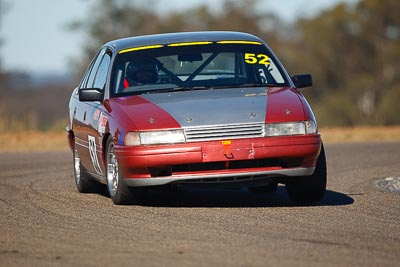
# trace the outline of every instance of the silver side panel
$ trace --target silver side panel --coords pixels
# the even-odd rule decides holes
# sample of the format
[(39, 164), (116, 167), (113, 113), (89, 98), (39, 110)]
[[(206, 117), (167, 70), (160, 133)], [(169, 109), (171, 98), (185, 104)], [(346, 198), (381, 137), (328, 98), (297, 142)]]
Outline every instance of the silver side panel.
[(124, 180), (128, 186), (150, 186), (163, 185), (173, 183), (205, 183), (209, 182), (216, 183), (242, 182), (277, 177), (281, 177), (304, 176), (308, 176), (314, 174), (315, 167), (311, 167), (309, 168), (299, 168), (278, 170), (255, 172), (244, 173), (222, 174), (202, 175), (180, 176), (168, 176), (164, 177), (144, 178), (125, 178)]

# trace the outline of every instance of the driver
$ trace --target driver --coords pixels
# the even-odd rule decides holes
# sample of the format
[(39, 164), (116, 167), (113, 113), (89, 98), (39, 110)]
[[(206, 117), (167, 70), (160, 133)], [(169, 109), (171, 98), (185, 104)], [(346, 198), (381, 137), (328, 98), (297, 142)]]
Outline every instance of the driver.
[(157, 65), (153, 61), (149, 60), (143, 60), (141, 61), (137, 61), (129, 63), (127, 67), (124, 82), (124, 88), (131, 86), (145, 84), (153, 83), (157, 82), (158, 78), (158, 72)]

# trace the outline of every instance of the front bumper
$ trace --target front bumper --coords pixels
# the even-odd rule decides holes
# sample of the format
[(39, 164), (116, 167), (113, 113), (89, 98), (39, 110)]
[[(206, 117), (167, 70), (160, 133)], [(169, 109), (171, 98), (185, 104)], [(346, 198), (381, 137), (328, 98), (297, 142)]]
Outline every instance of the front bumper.
[(321, 141), (319, 133), (310, 135), (244, 139), (224, 141), (211, 141), (171, 145), (130, 147), (124, 146), (115, 146), (115, 151), (119, 164), (122, 177), (129, 186), (146, 186), (163, 185), (171, 183), (215, 183), (250, 182), (280, 177), (307, 176), (314, 172), (316, 161), (321, 149)]

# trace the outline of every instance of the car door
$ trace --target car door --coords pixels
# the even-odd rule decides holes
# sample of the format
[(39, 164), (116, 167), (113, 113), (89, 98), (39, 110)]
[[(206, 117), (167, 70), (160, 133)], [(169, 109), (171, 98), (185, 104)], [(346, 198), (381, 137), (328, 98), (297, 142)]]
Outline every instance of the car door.
[[(104, 163), (102, 160), (102, 139), (107, 121), (106, 111), (100, 101), (91, 102), (79, 101), (79, 108), (75, 114), (78, 131), (74, 134), (77, 140), (80, 144), (78, 152), (81, 158), (81, 162), (87, 171), (97, 175), (104, 176), (105, 174), (105, 168)], [(86, 74), (79, 90), (86, 88), (97, 88), (104, 91), (111, 59), (111, 52), (104, 48), (98, 54), (87, 74)]]

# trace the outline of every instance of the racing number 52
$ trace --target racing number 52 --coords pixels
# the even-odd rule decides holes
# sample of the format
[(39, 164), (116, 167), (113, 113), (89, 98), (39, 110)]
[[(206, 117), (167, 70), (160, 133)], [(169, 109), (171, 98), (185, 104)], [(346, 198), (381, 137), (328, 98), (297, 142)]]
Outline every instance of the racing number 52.
[(249, 64), (263, 64), (265, 65), (270, 64), (269, 58), (267, 55), (263, 54), (257, 54), (249, 53), (245, 53), (245, 62)]

